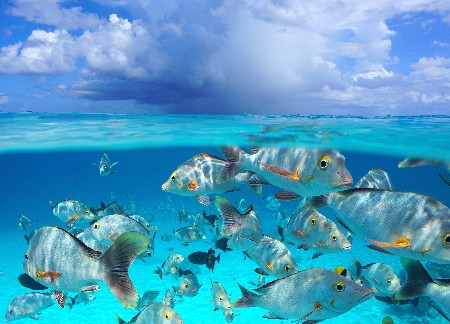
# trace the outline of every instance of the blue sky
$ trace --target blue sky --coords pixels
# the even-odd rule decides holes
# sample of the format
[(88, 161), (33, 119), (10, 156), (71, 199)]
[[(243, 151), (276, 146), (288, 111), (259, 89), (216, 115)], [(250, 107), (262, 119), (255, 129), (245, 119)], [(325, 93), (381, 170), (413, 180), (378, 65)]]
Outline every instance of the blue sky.
[(175, 0), (155, 1), (133, 0), (7, 0), (0, 3), (0, 111), (23, 111), (161, 113), (253, 113), (387, 115), (450, 114), (450, 1), (397, 0), (335, 0), (310, 1), (278, 0), (267, 1), (227, 0)]

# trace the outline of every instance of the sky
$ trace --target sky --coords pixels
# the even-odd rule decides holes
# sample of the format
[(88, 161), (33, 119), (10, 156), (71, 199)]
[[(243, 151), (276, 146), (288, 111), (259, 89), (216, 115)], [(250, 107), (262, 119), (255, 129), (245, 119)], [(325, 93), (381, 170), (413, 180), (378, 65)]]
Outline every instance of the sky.
[(400, 0), (319, 0), (315, 1), (273, 0), (163, 0), (2, 0), (0, 4), (0, 111), (116, 113), (299, 114), (371, 115), (413, 115), (450, 114), (450, 1)]

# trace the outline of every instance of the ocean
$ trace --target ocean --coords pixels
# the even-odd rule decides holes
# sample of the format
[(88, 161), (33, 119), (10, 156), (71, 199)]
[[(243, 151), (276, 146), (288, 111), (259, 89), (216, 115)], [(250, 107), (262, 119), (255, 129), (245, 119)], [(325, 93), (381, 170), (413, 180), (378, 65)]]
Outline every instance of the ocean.
[[(274, 146), (338, 149), (344, 156), (347, 168), (356, 182), (373, 168), (382, 168), (388, 173), (396, 190), (413, 192), (430, 196), (450, 207), (450, 188), (438, 175), (448, 172), (437, 165), (398, 169), (398, 163), (409, 156), (450, 163), (450, 116), (390, 117), (361, 117), (249, 115), (231, 116), (191, 115), (135, 115), (0, 113), (0, 210), (1, 214), (0, 241), (1, 258), (0, 265), (0, 308), (5, 314), (14, 296), (32, 291), (18, 283), (27, 246), (24, 234), (18, 227), (18, 218), (21, 213), (35, 222), (30, 229), (52, 224), (64, 228), (65, 224), (53, 215), (49, 204), (72, 198), (94, 208), (115, 201), (146, 218), (158, 228), (155, 244), (155, 254), (144, 261), (136, 260), (130, 268), (130, 276), (140, 294), (148, 290), (159, 290), (158, 302), (163, 298), (166, 290), (178, 285), (181, 280), (161, 279), (154, 272), (172, 251), (186, 256), (195, 251), (208, 251), (215, 232), (208, 229), (204, 232), (208, 239), (185, 246), (178, 240), (163, 241), (160, 236), (190, 224), (179, 221), (178, 210), (185, 209), (190, 216), (205, 213), (219, 215), (214, 205), (204, 206), (195, 199), (162, 191), (161, 186), (181, 163), (200, 153), (222, 156), (217, 147), (236, 144), (240, 148)], [(222, 255), (213, 272), (202, 266), (198, 279), (203, 284), (196, 297), (184, 297), (174, 308), (186, 323), (226, 323), (221, 311), (215, 311), (211, 298), (211, 281), (219, 281), (234, 300), (241, 296), (236, 281), (250, 289), (258, 279), (255, 263), (238, 251), (215, 251)], [(116, 315), (129, 322), (138, 311), (124, 308), (115, 298), (104, 283), (99, 282), (101, 289), (95, 292), (96, 299), (90, 303), (62, 309), (56, 304), (41, 312), (39, 323), (117, 323)], [(397, 323), (448, 323), (446, 319), (427, 304), (419, 306), (389, 304), (372, 298), (347, 312), (322, 323), (380, 323), (388, 315)], [(371, 250), (362, 238), (353, 237), (352, 249), (312, 259), (313, 252), (296, 249), (294, 245), (287, 245), (301, 270), (317, 267), (332, 269), (341, 266), (354, 270), (353, 260), (357, 258), (363, 265), (375, 262), (389, 263), (400, 277), (403, 271), (398, 257)], [(289, 217), (295, 210), (299, 201), (280, 201), (279, 209), (268, 208), (268, 199), (280, 189), (272, 186), (264, 186), (262, 195), (257, 195), (243, 186), (237, 191), (220, 194), (234, 204), (243, 198), (247, 204), (252, 204), (260, 219), (263, 233), (279, 239), (276, 227), (282, 214)], [(256, 307), (236, 309), (233, 323), (291, 323), (291, 320), (272, 320), (261, 318), (267, 311)], [(112, 162), (118, 161), (113, 175), (100, 176), (97, 165), (105, 149)], [(320, 212), (334, 221), (335, 211), (326, 207)], [(16, 320), (22, 323), (33, 321), (27, 318)]]

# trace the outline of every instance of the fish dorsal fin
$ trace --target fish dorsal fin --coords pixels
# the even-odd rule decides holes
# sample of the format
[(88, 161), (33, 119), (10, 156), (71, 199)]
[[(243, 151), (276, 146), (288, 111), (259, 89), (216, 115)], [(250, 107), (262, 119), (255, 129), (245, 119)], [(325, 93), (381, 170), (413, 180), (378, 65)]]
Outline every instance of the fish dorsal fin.
[(226, 162), (226, 160), (222, 158), (218, 157), (217, 156), (206, 153), (200, 153), (196, 155), (191, 158), (205, 157), (217, 160), (224, 162)]
[(62, 228), (56, 227), (57, 228), (65, 232), (73, 238), (71, 239), (74, 239), (76, 243), (80, 244), (79, 245), (90, 257), (98, 259), (102, 254), (102, 252), (98, 251), (95, 250), (89, 247), (78, 238), (71, 233)]

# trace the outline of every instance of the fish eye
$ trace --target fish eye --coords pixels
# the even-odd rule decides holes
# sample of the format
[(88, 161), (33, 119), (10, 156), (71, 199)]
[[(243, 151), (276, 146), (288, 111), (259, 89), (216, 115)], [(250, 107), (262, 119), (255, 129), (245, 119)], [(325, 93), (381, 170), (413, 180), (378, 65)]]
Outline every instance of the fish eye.
[(90, 211), (89, 210), (85, 210), (85, 212), (84, 212), (86, 215), (90, 213)]
[(442, 234), (440, 240), (442, 244), (446, 247), (450, 247), (450, 232), (445, 232), (447, 233)]
[(25, 253), (24, 256), (25, 259), (28, 259), (28, 253)]
[(289, 272), (291, 270), (291, 266), (288, 264), (286, 264), (284, 268), (286, 272)]
[(337, 241), (337, 235), (335, 234), (334, 233), (331, 237), (333, 241)]
[(222, 301), (223, 299), (223, 297), (221, 296), (219, 296), (219, 300)]
[(343, 281), (340, 280), (333, 283), (333, 290), (336, 292), (341, 292), (345, 291), (346, 285)]
[(185, 288), (188, 288), (189, 286), (189, 284), (187, 282), (185, 285)]
[(312, 224), (310, 225), (315, 225), (316, 223), (316, 219), (314, 218), (312, 218), (310, 222)]
[(318, 163), (318, 167), (321, 169), (319, 170), (326, 170), (328, 167), (330, 162), (330, 158), (327, 156), (323, 156), (319, 159)]
[(97, 222), (93, 224), (94, 229), (99, 229), (100, 228), (100, 224), (101, 223)]
[(176, 180), (176, 175), (174, 172), (171, 177), (171, 180), (174, 181)]
[(387, 284), (390, 285), (391, 285), (392, 282), (391, 278), (388, 278), (387, 280)]
[(164, 315), (165, 319), (168, 320), (170, 319), (170, 315), (169, 312), (165, 312)]

